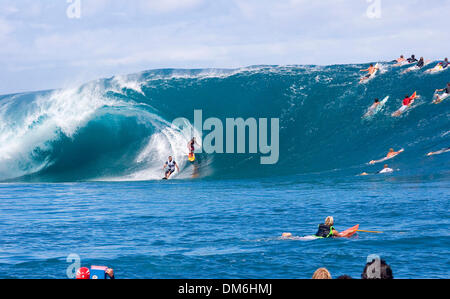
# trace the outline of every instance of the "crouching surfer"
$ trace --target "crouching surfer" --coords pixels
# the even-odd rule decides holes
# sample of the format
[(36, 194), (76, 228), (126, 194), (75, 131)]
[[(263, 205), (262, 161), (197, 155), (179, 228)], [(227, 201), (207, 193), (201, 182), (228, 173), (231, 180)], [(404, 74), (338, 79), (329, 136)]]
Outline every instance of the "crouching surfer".
[(167, 170), (165, 172), (165, 177), (162, 179), (169, 179), (171, 175), (175, 172), (175, 167), (177, 171), (180, 172), (178, 165), (172, 157), (173, 156), (169, 156), (168, 159), (164, 165), (163, 170)]

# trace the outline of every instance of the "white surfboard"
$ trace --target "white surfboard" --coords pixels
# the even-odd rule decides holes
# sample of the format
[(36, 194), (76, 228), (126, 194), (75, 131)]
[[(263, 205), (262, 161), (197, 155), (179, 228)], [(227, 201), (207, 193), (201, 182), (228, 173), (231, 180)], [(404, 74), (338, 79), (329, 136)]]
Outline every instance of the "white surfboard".
[(380, 69), (380, 67), (381, 67), (379, 63), (377, 63), (374, 67), (376, 68), (375, 72), (369, 77), (368, 78), (366, 77), (362, 77), (359, 83), (362, 84), (366, 83), (370, 81), (374, 78), (375, 78)]
[[(446, 94), (446, 93), (440, 95), (436, 93), (435, 96), (435, 100), (432, 102), (435, 104), (439, 104), (441, 103), (446, 99), (450, 97), (450, 94)], [(439, 99), (437, 98), (438, 96), (439, 98)]]
[(441, 72), (449, 68), (450, 67), (448, 67), (444, 69), (442, 66), (442, 65), (439, 64), (435, 66), (435, 67), (431, 69), (426, 71), (425, 73), (432, 74), (440, 73)]
[(428, 59), (421, 68), (416, 65), (408, 68), (404, 71), (401, 73), (404, 74), (414, 71), (417, 71), (423, 68), (431, 63), (430, 59), (429, 61)]
[(381, 111), (387, 102), (389, 100), (390, 96), (388, 96), (384, 98), (375, 109), (371, 110), (370, 108), (364, 116), (364, 118), (368, 118), (372, 117)]

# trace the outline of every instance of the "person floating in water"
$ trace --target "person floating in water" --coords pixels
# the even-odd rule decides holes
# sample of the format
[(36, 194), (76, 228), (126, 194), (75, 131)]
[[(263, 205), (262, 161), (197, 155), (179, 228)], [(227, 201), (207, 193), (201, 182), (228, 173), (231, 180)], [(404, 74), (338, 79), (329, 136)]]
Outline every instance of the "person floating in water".
[(391, 168), (388, 168), (390, 167), (386, 164), (382, 170), (378, 172), (378, 174), (382, 174), (391, 173), (395, 171)]
[(396, 151), (392, 148), (391, 148), (385, 158), (382, 159), (377, 161), (373, 160), (368, 163), (372, 165), (373, 165), (377, 163), (383, 162), (387, 160), (391, 159), (395, 157), (404, 151), (402, 148), (400, 151)]
[(415, 56), (414, 54), (412, 55), (411, 56), (411, 57), (407, 59), (408, 64), (409, 63), (413, 63), (418, 61)]
[(442, 102), (442, 101), (450, 96), (450, 82), (448, 82), (446, 88), (442, 89), (437, 89), (435, 93), (442, 92), (444, 93), (440, 95), (436, 94), (436, 99), (432, 102), (434, 103), (438, 103)]
[(368, 69), (360, 70), (360, 72), (368, 72), (368, 74), (362, 78), (361, 78), (360, 82), (362, 82), (371, 78), (376, 72), (376, 71), (380, 69), (372, 64), (371, 63)]
[(439, 151), (433, 152), (428, 153), (427, 156), (439, 155), (445, 153), (450, 152), (450, 147), (446, 147), (448, 148), (445, 148)]
[(339, 233), (334, 227), (334, 218), (331, 216), (329, 216), (325, 219), (325, 223), (324, 224), (320, 224), (317, 232), (315, 235), (316, 237), (321, 238), (326, 238), (339, 237)]
[(163, 170), (167, 170), (165, 172), (165, 178), (163, 179), (169, 179), (171, 175), (175, 172), (175, 167), (179, 173), (180, 171), (178, 165), (172, 157), (173, 156), (169, 156), (168, 159), (168, 160), (164, 165)]

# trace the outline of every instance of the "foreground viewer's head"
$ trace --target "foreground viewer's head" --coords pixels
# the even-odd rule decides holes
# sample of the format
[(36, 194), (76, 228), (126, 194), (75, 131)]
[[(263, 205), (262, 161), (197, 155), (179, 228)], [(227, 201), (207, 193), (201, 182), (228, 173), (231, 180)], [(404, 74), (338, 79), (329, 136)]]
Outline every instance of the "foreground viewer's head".
[[(394, 278), (393, 275), (392, 270), (388, 264), (383, 260), (379, 260), (373, 259), (371, 262), (367, 263), (361, 276), (363, 280), (364, 279), (381, 279), (385, 280)], [(375, 264), (379, 262), (379, 265)], [(376, 267), (380, 267), (377, 270)]]
[(330, 272), (325, 268), (319, 268), (314, 274), (312, 278), (313, 279), (332, 279)]

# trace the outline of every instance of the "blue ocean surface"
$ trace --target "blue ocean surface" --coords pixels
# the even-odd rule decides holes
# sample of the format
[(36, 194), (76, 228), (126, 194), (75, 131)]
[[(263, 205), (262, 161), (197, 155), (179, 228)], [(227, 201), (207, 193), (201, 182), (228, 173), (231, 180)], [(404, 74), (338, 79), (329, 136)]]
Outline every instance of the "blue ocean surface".
[[(396, 278), (448, 278), (450, 274), (450, 189), (449, 152), (428, 157), (426, 153), (448, 148), (450, 143), (449, 101), (432, 105), (434, 90), (445, 86), (450, 77), (448, 70), (434, 75), (417, 72), (402, 74), (402, 69), (383, 62), (381, 73), (365, 84), (358, 84), (362, 65), (328, 66), (261, 66), (232, 70), (157, 70), (99, 80), (71, 88), (0, 96), (0, 278), (67, 278), (66, 272), (71, 263), (66, 260), (70, 254), (79, 255), (82, 266), (103, 265), (114, 268), (117, 278), (310, 278), (317, 268), (326, 266), (334, 277), (345, 274), (359, 279), (369, 255), (376, 254), (388, 262)], [(171, 125), (173, 118), (184, 117), (192, 122), (195, 109), (202, 109), (204, 117), (280, 118), (280, 157), (277, 164), (260, 165), (260, 154), (198, 154), (196, 164), (187, 162), (187, 143), (191, 137)], [(358, 224), (362, 230), (382, 231), (382, 234), (360, 233), (349, 239), (332, 239), (308, 241), (280, 239), (282, 233), (290, 232), (299, 237), (313, 235), (326, 216), (333, 216), (337, 230), (344, 230)], [(368, 165), (369, 161), (384, 157), (389, 149), (405, 149), (404, 153), (386, 162), (396, 172), (384, 175), (376, 174), (385, 164)], [(173, 155), (182, 169), (170, 181), (162, 181), (162, 167), (168, 155)], [(415, 91), (421, 96), (401, 117), (394, 118), (390, 115), (398, 109), (404, 96)], [(379, 113), (369, 118), (363, 117), (375, 97), (382, 98), (389, 95), (390, 99)], [(358, 176), (367, 171), (370, 176)]]

